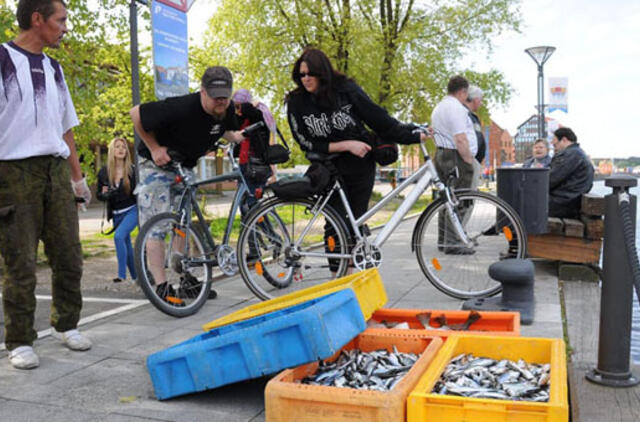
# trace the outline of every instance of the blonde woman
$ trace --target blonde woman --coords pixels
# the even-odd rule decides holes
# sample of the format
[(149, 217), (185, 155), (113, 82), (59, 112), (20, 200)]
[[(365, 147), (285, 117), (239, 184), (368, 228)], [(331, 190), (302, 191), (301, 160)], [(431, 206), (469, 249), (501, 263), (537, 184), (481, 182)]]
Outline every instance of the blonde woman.
[(134, 263), (134, 258), (130, 235), (138, 223), (138, 214), (136, 202), (136, 198), (133, 193), (135, 188), (135, 170), (132, 164), (128, 143), (124, 138), (119, 137), (112, 140), (108, 147), (108, 156), (107, 165), (100, 170), (98, 178), (97, 198), (107, 204), (108, 219), (113, 219), (115, 230), (114, 239), (118, 264), (118, 276), (112, 280), (118, 283), (126, 279), (126, 270), (128, 267), (132, 280), (137, 279)]

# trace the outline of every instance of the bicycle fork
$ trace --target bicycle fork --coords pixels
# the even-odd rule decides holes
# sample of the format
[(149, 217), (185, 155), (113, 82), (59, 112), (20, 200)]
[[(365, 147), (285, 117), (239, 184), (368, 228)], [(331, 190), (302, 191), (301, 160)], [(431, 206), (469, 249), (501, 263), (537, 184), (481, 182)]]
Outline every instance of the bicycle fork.
[(454, 207), (459, 206), (459, 202), (454, 193), (448, 188), (444, 189), (446, 200), (445, 205), (447, 214), (451, 223), (456, 234), (460, 240), (465, 246), (470, 248), (474, 246), (474, 242), (468, 237), (466, 232), (463, 226), (463, 222), (461, 221), (460, 214), (456, 212)]

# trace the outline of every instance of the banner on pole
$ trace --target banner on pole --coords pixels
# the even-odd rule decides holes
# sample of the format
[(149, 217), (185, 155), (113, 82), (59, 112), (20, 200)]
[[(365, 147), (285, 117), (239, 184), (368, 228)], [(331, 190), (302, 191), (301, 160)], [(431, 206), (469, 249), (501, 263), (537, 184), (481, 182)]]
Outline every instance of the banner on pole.
[(188, 65), (188, 46), (187, 17), (186, 13), (166, 5), (162, 2), (154, 0), (152, 4), (152, 28), (155, 93), (158, 99), (187, 94), (189, 90)]
[(552, 112), (556, 110), (560, 110), (568, 113), (568, 77), (548, 77), (548, 83), (550, 96), (548, 107), (547, 105), (548, 112)]

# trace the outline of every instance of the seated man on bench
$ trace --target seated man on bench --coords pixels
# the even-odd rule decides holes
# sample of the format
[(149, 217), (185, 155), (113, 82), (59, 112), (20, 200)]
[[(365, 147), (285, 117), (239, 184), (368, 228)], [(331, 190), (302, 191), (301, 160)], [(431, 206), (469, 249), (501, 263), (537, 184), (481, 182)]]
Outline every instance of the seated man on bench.
[(550, 165), (549, 188), (549, 210), (548, 214), (550, 217), (575, 218), (579, 215), (581, 203), (581, 196), (591, 190), (593, 184), (594, 170), (590, 161), (577, 142), (577, 137), (570, 128), (560, 128), (555, 131), (552, 141), (555, 152)]

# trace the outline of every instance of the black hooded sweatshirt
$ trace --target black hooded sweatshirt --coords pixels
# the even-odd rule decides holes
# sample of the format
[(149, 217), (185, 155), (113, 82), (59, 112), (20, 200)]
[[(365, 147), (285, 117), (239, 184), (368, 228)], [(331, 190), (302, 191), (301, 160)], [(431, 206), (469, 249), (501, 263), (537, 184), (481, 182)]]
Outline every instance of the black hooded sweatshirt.
[[(345, 140), (359, 140), (370, 144), (370, 136), (365, 125), (370, 128), (386, 143), (414, 144), (420, 142), (419, 134), (412, 132), (413, 126), (403, 124), (389, 115), (385, 109), (375, 104), (361, 88), (354, 81), (345, 81), (336, 90), (336, 105), (332, 107), (320, 104), (317, 96), (307, 92), (292, 93), (287, 102), (288, 121), (295, 139), (304, 151), (328, 153), (329, 142), (337, 142)], [(336, 165), (341, 174), (356, 174), (361, 172), (366, 168), (375, 168), (371, 154), (360, 158), (346, 151), (336, 161)]]

